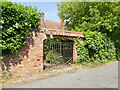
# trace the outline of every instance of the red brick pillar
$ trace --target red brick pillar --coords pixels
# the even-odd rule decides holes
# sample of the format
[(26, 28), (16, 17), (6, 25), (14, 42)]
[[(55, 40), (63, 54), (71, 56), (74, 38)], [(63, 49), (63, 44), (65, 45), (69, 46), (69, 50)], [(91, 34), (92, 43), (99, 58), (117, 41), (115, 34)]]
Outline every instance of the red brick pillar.
[(74, 41), (73, 46), (73, 60), (76, 60), (78, 58), (77, 54), (76, 43)]
[(42, 12), (41, 11), (40, 15), (42, 19), (44, 19), (44, 15), (46, 15)]
[(39, 53), (40, 57), (39, 58), (42, 63), (41, 64), (41, 68), (43, 71), (44, 67), (44, 40), (48, 38), (47, 37), (46, 34), (42, 33), (38, 34), (40, 35), (39, 42), (39, 47), (40, 45), (39, 49)]
[(29, 55), (29, 60), (38, 60), (37, 64), (40, 70), (41, 71), (42, 71), (44, 66), (43, 63), (44, 65), (43, 57), (44, 59), (43, 49), (44, 45), (44, 41), (47, 37), (46, 38), (46, 34), (38, 32), (33, 31), (32, 34), (33, 32), (33, 38), (32, 36), (34, 43), (34, 45), (30, 45), (29, 53), (28, 57)]
[(41, 12), (40, 15), (41, 16), (40, 25), (39, 27), (42, 29), (44, 29), (42, 28), (46, 29), (45, 20), (44, 22), (44, 17), (45, 13)]

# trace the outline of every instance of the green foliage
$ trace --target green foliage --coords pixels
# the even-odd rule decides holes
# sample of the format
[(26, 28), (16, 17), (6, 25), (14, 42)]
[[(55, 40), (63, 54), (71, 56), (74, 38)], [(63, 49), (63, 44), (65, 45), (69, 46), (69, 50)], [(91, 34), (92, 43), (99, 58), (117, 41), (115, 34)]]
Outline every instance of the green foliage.
[(71, 40), (67, 40), (63, 38), (55, 38), (51, 39), (48, 39), (44, 40), (44, 54), (47, 54), (51, 49), (52, 51), (52, 49), (56, 43), (61, 42), (69, 42)]
[(1, 83), (4, 84), (8, 84), (9, 80), (10, 80), (11, 76), (9, 73), (5, 74), (7, 73), (2, 73), (1, 77), (0, 77), (1, 79)]
[(80, 39), (76, 40), (78, 53), (79, 57), (76, 61), (75, 59), (75, 63), (83, 64), (87, 65), (88, 63), (99, 62), (104, 63), (114, 60), (116, 60), (116, 54), (115, 50), (116, 51), (114, 42), (109, 38), (105, 35), (99, 32), (95, 31), (93, 32), (86, 32), (84, 33), (85, 37), (85, 40)]
[[(65, 53), (67, 49), (70, 50), (69, 48), (71, 47), (64, 47), (69, 45), (68, 41), (69, 43), (70, 41), (71, 40), (67, 40), (63, 38), (54, 38), (52, 39), (46, 39), (44, 42), (44, 54), (46, 61), (52, 64), (56, 64), (69, 63), (70, 61), (70, 59), (69, 61), (67, 57), (69, 56), (67, 55), (71, 53), (69, 52), (70, 53)], [(66, 49), (65, 51), (64, 49), (64, 53), (60, 53), (60, 47), (63, 51), (63, 46), (65, 50)]]
[(50, 63), (51, 64), (61, 64), (65, 61), (62, 59), (62, 55), (59, 53), (55, 51), (52, 50), (48, 52), (46, 56), (46, 61)]
[(1, 54), (0, 59), (1, 60), (5, 59), (4, 58)]
[(18, 50), (21, 46), (26, 45), (26, 39), (28, 34), (29, 36), (31, 29), (36, 27), (39, 26), (40, 17), (39, 13), (36, 8), (32, 8), (31, 6), (29, 7), (15, 3), (9, 2), (2, 2), (2, 20), (1, 18), (0, 23), (2, 23), (2, 27), (1, 25), (2, 31), (2, 40), (0, 42), (2, 42), (2, 46), (1, 44), (0, 46), (2, 49), (2, 53), (4, 54), (8, 53), (12, 53)]
[(61, 42), (60, 41), (62, 42), (64, 41), (67, 42), (71, 41), (63, 38), (54, 38), (52, 39), (47, 39), (43, 42), (45, 43), (49, 42), (48, 43), (52, 42), (53, 44), (57, 42)]
[(120, 38), (119, 40), (120, 36), (120, 1), (118, 2), (62, 2), (58, 4), (59, 16), (59, 17), (64, 19), (65, 20), (65, 24), (68, 29), (70, 30), (82, 32), (91, 31), (98, 31), (106, 34), (114, 40), (117, 45), (117, 46), (115, 47), (120, 46)]
[(87, 64), (90, 62), (107, 62), (113, 60), (120, 60), (120, 20), (120, 1), (118, 2), (60, 2), (58, 5), (59, 14), (58, 12), (59, 17), (64, 19), (65, 20), (65, 24), (69, 31), (70, 30), (79, 32), (83, 32), (85, 36), (85, 40), (78, 39), (76, 43), (77, 43), (78, 54), (79, 56), (78, 60), (74, 61), (77, 63)]
[(62, 2), (58, 4), (59, 16), (61, 18), (62, 18), (67, 22), (65, 23), (68, 29), (69, 28), (71, 31), (72, 29), (75, 30), (76, 28), (80, 28), (77, 30), (81, 32), (86, 31), (98, 31), (103, 32), (108, 34), (120, 29), (120, 21), (119, 23), (120, 15), (120, 2)]

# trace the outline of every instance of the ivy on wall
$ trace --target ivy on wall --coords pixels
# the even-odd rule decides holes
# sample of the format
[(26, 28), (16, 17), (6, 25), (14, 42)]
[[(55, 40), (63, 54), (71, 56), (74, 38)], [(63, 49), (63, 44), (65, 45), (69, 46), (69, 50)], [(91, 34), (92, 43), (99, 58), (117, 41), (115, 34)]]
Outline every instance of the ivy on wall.
[(105, 35), (100, 32), (95, 31), (93, 32), (85, 32), (84, 34), (85, 38), (84, 40), (80, 39), (78, 39), (76, 40), (77, 46), (78, 56), (79, 56), (77, 60), (75, 60), (75, 63), (80, 64), (80, 63), (86, 65), (89, 63), (99, 62), (104, 63), (111, 61), (116, 60), (116, 50), (114, 41), (113, 41)]
[(2, 45), (0, 45), (0, 48), (2, 48), (2, 53), (4, 54), (13, 53), (17, 51), (18, 49), (24, 45), (26, 45), (26, 39), (28, 34), (29, 36), (31, 29), (39, 26), (40, 18), (40, 14), (37, 10), (36, 8), (32, 8), (31, 6), (29, 7), (16, 3), (10, 2), (2, 2), (1, 6), (2, 12), (2, 17), (0, 21), (0, 23), (3, 25), (0, 27), (2, 30), (2, 40), (0, 40), (1, 43), (2, 41)]
[(118, 2), (62, 2), (58, 3), (59, 17), (64, 19), (65, 23), (65, 25), (68, 29), (69, 30), (80, 32), (84, 32), (83, 33), (85, 37), (85, 40), (77, 39), (76, 43), (77, 43), (78, 56), (80, 57), (74, 62), (79, 63), (86, 64), (94, 62), (99, 62), (103, 63), (104, 62), (108, 62), (112, 60), (120, 60), (120, 1)]

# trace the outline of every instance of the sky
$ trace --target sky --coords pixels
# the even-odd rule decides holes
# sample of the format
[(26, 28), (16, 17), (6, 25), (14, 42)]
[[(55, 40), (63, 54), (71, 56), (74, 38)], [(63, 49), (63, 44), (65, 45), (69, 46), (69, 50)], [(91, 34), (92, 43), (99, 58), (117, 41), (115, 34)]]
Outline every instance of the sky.
[(58, 15), (57, 4), (56, 2), (16, 2), (26, 6), (28, 6), (32, 5), (30, 6), (35, 7), (42, 12), (46, 13), (45, 14), (45, 19), (54, 21), (59, 22), (60, 21), (58, 16), (57, 13)]
[[(58, 15), (57, 4), (56, 2), (60, 2), (61, 0), (7, 0), (10, 1), (20, 3), (20, 4), (28, 6), (30, 5), (37, 8), (38, 10), (42, 9), (40, 10), (45, 13), (45, 19), (54, 21), (59, 22), (60, 21), (58, 16), (57, 13)], [(86, 1), (88, 0), (83, 0)], [(63, 1), (65, 0), (62, 0)]]

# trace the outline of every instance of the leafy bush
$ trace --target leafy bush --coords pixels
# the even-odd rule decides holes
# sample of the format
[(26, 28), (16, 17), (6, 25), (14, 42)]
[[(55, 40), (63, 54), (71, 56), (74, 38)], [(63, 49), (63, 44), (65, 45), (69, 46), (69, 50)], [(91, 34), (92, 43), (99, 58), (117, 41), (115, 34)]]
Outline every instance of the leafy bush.
[(2, 2), (2, 8), (1, 6), (2, 12), (2, 20), (1, 18), (0, 23), (2, 23), (2, 40), (0, 42), (2, 42), (2, 46), (1, 44), (0, 47), (2, 47), (2, 53), (4, 54), (8, 53), (12, 53), (16, 51), (22, 46), (26, 44), (26, 39), (28, 34), (29, 35), (31, 29), (36, 27), (39, 26), (40, 17), (39, 13), (36, 8), (29, 7), (15, 3), (9, 2)]
[(112, 60), (116, 60), (116, 54), (115, 49), (116, 51), (114, 43), (110, 38), (103, 34), (99, 32), (95, 31), (93, 32), (86, 32), (84, 33), (85, 37), (85, 40), (79, 39), (76, 40), (77, 45), (77, 49), (78, 55), (79, 56), (77, 60), (75, 60), (75, 63), (84, 64), (86, 65), (93, 62), (99, 62), (104, 63), (108, 62)]
[[(109, 54), (111, 58), (111, 53), (107, 53), (110, 51), (107, 51), (109, 46), (103, 45), (101, 45), (105, 47), (98, 46), (102, 44), (102, 43), (106, 44), (110, 44), (112, 46), (113, 41), (114, 42), (114, 46), (116, 49), (116, 51), (114, 50), (116, 54), (116, 60), (120, 60), (120, 1), (118, 2), (61, 2), (58, 4), (59, 16), (59, 17), (64, 19), (66, 27), (70, 30), (76, 31), (78, 32), (89, 32), (93, 31), (95, 33), (94, 31), (100, 32), (104, 34), (106, 34), (106, 36), (101, 34), (99, 38), (100, 39), (94, 40), (95, 37), (97, 37), (98, 34), (96, 32), (96, 35), (90, 36), (93, 35), (89, 33), (88, 35), (87, 35), (84, 33), (86, 35), (85, 38), (86, 38), (85, 43), (86, 44), (91, 42), (91, 44), (84, 47), (82, 47), (80, 48), (87, 52), (89, 51), (86, 47), (88, 47), (90, 48), (88, 49), (95, 49), (95, 48), (99, 50), (100, 57), (103, 54), (101, 53), (105, 54), (103, 59), (106, 58), (106, 54)], [(82, 54), (81, 58), (85, 56), (87, 57), (85, 58), (90, 58), (85, 55), (88, 53), (83, 53), (85, 54)], [(103, 48), (106, 51), (102, 51)], [(100, 48), (101, 47), (100, 51), (98, 48)], [(90, 40), (88, 39), (89, 37), (90, 39)], [(101, 57), (100, 61), (102, 59)], [(92, 36), (96, 36), (94, 37)], [(92, 58), (94, 58), (93, 56)], [(97, 42), (98, 41), (100, 42)], [(84, 58), (83, 59), (84, 61)]]
[(46, 56), (46, 61), (52, 64), (60, 64), (64, 63), (64, 60), (62, 59), (62, 55), (59, 53), (55, 51), (52, 50), (48, 52)]

